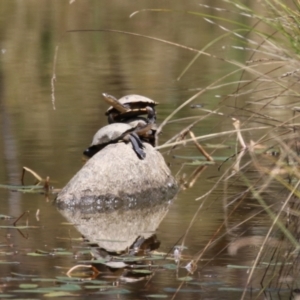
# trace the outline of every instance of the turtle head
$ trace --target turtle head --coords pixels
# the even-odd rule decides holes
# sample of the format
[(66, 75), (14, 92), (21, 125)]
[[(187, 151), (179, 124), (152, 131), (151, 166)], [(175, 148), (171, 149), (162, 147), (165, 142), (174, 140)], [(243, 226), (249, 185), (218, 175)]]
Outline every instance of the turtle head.
[(118, 101), (115, 97), (106, 93), (102, 93), (102, 97), (103, 96), (105, 101), (110, 104), (115, 103), (113, 102)]
[(86, 157), (90, 158), (96, 154), (100, 149), (96, 145), (92, 145), (94, 146), (91, 146), (84, 151), (83, 153)]
[(148, 122), (152, 124), (155, 123), (156, 118), (156, 114), (154, 108), (150, 107), (151, 106), (146, 106), (146, 107)]

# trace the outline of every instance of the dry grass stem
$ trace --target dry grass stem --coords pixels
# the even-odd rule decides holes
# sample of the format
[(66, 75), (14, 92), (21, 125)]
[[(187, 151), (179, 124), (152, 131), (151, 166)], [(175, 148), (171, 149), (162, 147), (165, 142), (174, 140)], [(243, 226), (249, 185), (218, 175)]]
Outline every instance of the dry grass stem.
[(189, 132), (189, 133), (191, 137), (192, 138), (194, 143), (201, 154), (209, 161), (214, 161), (214, 160), (205, 150), (202, 146), (198, 143), (194, 134), (190, 129)]
[(233, 121), (233, 125), (237, 131), (237, 137), (242, 147), (242, 149), (246, 149), (247, 148), (246, 143), (245, 143), (243, 138), (241, 134), (240, 127), (240, 121), (237, 119), (233, 119), (234, 123)]

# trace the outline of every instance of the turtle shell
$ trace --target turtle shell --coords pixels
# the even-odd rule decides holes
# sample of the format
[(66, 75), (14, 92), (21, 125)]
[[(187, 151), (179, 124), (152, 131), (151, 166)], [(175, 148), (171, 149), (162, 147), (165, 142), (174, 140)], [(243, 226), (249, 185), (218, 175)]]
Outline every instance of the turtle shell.
[(123, 97), (118, 100), (121, 104), (125, 105), (126, 104), (130, 105), (131, 104), (139, 104), (143, 107), (144, 106), (154, 106), (158, 104), (158, 103), (151, 99), (144, 96), (133, 94), (131, 95), (127, 95)]
[(133, 150), (134, 150), (138, 157), (138, 158), (143, 159), (146, 157), (146, 153), (143, 150), (144, 146), (138, 135), (134, 131), (140, 126), (145, 126), (139, 123), (133, 126), (125, 123), (114, 123), (105, 126), (98, 130), (94, 136), (92, 144), (82, 153), (89, 158), (93, 156), (98, 152), (109, 144), (116, 143), (120, 141), (124, 141), (126, 143), (131, 142)]
[(132, 131), (136, 128), (126, 123), (114, 123), (105, 126), (98, 130), (94, 136), (93, 139), (91, 146), (100, 145), (104, 145), (115, 142), (122, 138), (123, 136)]
[[(107, 101), (106, 94), (103, 94), (103, 95), (107, 102), (111, 102), (109, 103), (113, 105), (111, 106), (110, 106), (106, 112), (106, 115), (109, 115), (111, 113), (119, 113), (126, 114), (130, 115), (130, 112), (133, 111), (139, 112), (143, 113), (147, 113), (146, 107), (148, 106), (153, 107), (157, 105), (158, 105), (158, 103), (149, 98), (139, 95), (128, 95), (123, 97), (118, 100), (118, 104), (121, 104), (127, 112), (120, 112), (118, 109), (117, 105), (114, 105), (114, 100), (111, 101)], [(136, 114), (133, 112), (132, 115)]]

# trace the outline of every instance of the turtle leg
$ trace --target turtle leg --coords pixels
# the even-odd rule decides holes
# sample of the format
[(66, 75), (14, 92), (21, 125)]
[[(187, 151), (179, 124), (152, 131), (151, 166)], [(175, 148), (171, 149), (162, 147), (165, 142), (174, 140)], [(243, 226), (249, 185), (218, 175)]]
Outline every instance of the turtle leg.
[(130, 135), (135, 139), (138, 145), (141, 149), (144, 149), (145, 148), (144, 145), (141, 140), (137, 133), (133, 132), (130, 134)]
[(155, 134), (156, 130), (154, 129), (155, 119), (155, 111), (152, 107), (148, 106), (146, 107), (148, 114), (147, 118), (147, 122), (146, 124), (142, 122), (138, 124), (135, 130), (135, 133), (140, 137), (149, 143), (154, 147), (156, 146), (156, 141)]
[[(146, 156), (146, 155), (142, 148), (144, 148), (144, 147), (138, 136), (134, 134), (128, 134), (125, 139), (125, 142), (127, 138), (128, 138), (132, 145), (133, 149), (136, 153), (137, 155), (140, 159), (144, 159)], [(141, 144), (142, 146), (142, 147), (140, 146)]]
[(157, 142), (156, 133), (156, 129), (154, 129), (153, 124), (155, 124), (156, 120), (156, 114), (155, 109), (149, 106), (146, 107), (148, 115), (147, 116), (149, 124), (151, 124), (151, 132), (152, 133), (148, 134), (149, 143), (154, 147), (156, 146)]
[(112, 124), (116, 122), (114, 118), (114, 114), (113, 113), (109, 113), (111, 114), (108, 114), (108, 123), (111, 124)]
[(148, 142), (154, 147), (156, 147), (156, 142), (155, 131), (151, 130), (151, 132), (148, 136)]

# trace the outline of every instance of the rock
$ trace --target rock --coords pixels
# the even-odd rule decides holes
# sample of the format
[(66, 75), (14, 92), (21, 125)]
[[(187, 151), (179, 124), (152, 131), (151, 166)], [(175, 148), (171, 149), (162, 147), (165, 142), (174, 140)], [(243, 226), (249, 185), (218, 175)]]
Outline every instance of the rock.
[(87, 212), (114, 210), (121, 207), (136, 207), (144, 202), (156, 204), (172, 199), (176, 195), (178, 188), (176, 181), (172, 175), (161, 154), (150, 145), (145, 143), (145, 148), (146, 158), (142, 160), (138, 158), (130, 143), (116, 143), (107, 146), (96, 154), (88, 161), (59, 193), (55, 201), (56, 205), (60, 208), (80, 208), (81, 212), (89, 213)]

